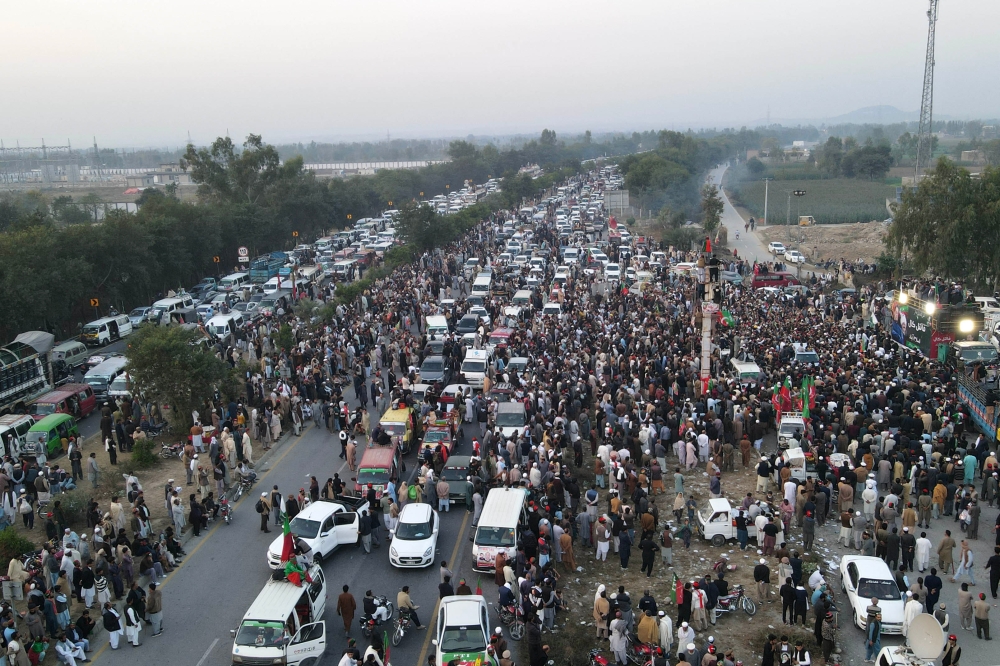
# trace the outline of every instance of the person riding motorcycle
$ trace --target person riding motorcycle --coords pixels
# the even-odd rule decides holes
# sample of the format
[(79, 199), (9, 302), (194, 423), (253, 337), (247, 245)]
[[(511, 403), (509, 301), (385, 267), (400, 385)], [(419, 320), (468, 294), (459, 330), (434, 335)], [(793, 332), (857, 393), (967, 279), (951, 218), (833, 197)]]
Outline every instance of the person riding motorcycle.
[(257, 477), (256, 473), (248, 467), (246, 461), (242, 461), (237, 471), (238, 471), (240, 483), (249, 487), (254, 483)]
[(516, 602), (515, 597), (509, 583), (506, 583), (499, 588), (499, 602), (501, 607), (508, 608), (514, 607)]
[(381, 605), (377, 602), (371, 590), (367, 590), (363, 599), (363, 606), (364, 612), (367, 617), (376, 619), (376, 621), (381, 622), (388, 620), (389, 616), (389, 610), (386, 606)]

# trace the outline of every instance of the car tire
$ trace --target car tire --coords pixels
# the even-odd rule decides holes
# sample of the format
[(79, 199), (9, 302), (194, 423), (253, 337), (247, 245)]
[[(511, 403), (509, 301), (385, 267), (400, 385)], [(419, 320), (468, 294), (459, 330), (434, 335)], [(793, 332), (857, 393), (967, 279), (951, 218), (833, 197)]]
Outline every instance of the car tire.
[(717, 547), (721, 547), (725, 545), (725, 539), (723, 535), (717, 534), (712, 537), (711, 541), (712, 545)]

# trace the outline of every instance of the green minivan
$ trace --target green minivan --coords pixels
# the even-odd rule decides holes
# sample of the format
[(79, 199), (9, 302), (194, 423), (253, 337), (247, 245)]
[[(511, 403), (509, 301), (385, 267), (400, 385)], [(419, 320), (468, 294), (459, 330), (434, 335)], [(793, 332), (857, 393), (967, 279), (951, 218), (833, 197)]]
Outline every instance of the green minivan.
[(22, 451), (22, 456), (29, 456), (49, 458), (59, 455), (64, 452), (62, 440), (73, 436), (80, 437), (79, 429), (73, 416), (69, 414), (58, 413), (47, 416), (36, 423), (27, 433), (25, 446)]

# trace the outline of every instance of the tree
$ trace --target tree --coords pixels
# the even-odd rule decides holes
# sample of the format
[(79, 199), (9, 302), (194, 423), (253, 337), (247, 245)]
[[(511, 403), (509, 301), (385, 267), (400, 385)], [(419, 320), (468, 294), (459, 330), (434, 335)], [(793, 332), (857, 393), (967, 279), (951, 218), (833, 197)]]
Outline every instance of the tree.
[(182, 168), (189, 169), (193, 181), (199, 184), (199, 194), (204, 198), (222, 202), (263, 204), (272, 188), (287, 170), (288, 163), (282, 166), (278, 152), (273, 146), (264, 144), (259, 135), (249, 134), (243, 145), (243, 150), (238, 152), (235, 145), (229, 137), (217, 138), (208, 149), (196, 150), (194, 146), (189, 144), (186, 152), (180, 163)]
[(746, 165), (751, 174), (758, 176), (766, 170), (764, 163), (756, 157), (753, 157), (748, 160)]
[(702, 199), (701, 203), (702, 215), (702, 225), (706, 232), (712, 233), (717, 229), (721, 222), (721, 216), (724, 209), (724, 204), (718, 192), (718, 188), (714, 185), (706, 185), (702, 191)]
[(553, 147), (556, 145), (556, 132), (553, 130), (543, 129), (540, 139), (540, 144), (544, 146), (548, 146)]
[(90, 221), (90, 217), (87, 212), (73, 202), (72, 196), (63, 195), (55, 198), (52, 203), (52, 212), (54, 217), (60, 222), (65, 225), (78, 224), (84, 224)]
[(395, 221), (395, 230), (404, 243), (412, 245), (420, 253), (426, 251), (451, 240), (449, 225), (446, 217), (438, 215), (430, 206), (418, 204), (414, 202), (406, 202), (399, 210), (400, 212)]
[(148, 397), (169, 404), (173, 412), (173, 418), (183, 429), (191, 425), (191, 412), (199, 407), (217, 389), (225, 385), (232, 373), (230, 366), (202, 344), (203, 333), (175, 326), (145, 326), (133, 335), (126, 350), (127, 364), (126, 368), (133, 386)]
[(868, 144), (862, 147), (853, 149), (846, 154), (841, 161), (841, 169), (844, 176), (861, 178), (865, 177), (871, 180), (884, 178), (894, 162), (890, 146), (885, 144), (876, 146)]
[(841, 168), (841, 162), (843, 158), (843, 143), (840, 138), (831, 136), (827, 140), (821, 149), (820, 168), (829, 174), (834, 176), (839, 175)]
[(95, 193), (91, 192), (82, 197), (81, 202), (88, 210), (93, 221), (98, 222), (99, 206), (103, 203), (101, 197)]
[(997, 289), (1000, 278), (1000, 169), (989, 167), (983, 170), (978, 179), (973, 179), (968, 171), (942, 157), (919, 183), (915, 191), (905, 188), (902, 202), (897, 209), (886, 239), (886, 245), (898, 261), (904, 252), (918, 275), (928, 271), (945, 278), (952, 278), (989, 290)]

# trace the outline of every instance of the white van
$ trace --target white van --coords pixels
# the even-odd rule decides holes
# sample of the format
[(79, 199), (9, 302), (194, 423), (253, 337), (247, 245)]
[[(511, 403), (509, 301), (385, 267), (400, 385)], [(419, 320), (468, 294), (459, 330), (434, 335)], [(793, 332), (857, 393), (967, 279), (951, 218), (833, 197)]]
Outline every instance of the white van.
[(132, 324), (127, 314), (109, 317), (90, 322), (83, 327), (81, 337), (85, 344), (96, 346), (105, 345), (127, 336), (132, 332)]
[(515, 293), (512, 300), (512, 304), (516, 306), (527, 307), (531, 305), (531, 291), (526, 289), (521, 289)]
[(219, 283), (219, 290), (225, 292), (241, 291), (245, 288), (251, 286), (251, 280), (248, 273), (241, 272), (234, 273), (223, 278)]
[(4, 456), (10, 456), (15, 460), (19, 459), (28, 432), (36, 422), (32, 416), (23, 414), (7, 414), (0, 417), (0, 450)]
[(496, 426), (501, 429), (502, 434), (504, 438), (512, 439), (516, 439), (519, 432), (522, 431), (527, 422), (527, 418), (526, 409), (524, 403), (519, 401), (500, 402), (497, 406), (496, 415)]
[(187, 294), (181, 294), (181, 296), (162, 299), (153, 303), (150, 320), (161, 325), (167, 325), (171, 323), (171, 319), (170, 314), (180, 309), (194, 308), (194, 303), (193, 298)]
[(275, 276), (266, 281), (262, 286), (263, 293), (266, 295), (270, 295), (275, 293), (282, 289), (289, 289), (292, 285), (292, 280), (290, 276)]
[(243, 317), (238, 311), (233, 311), (228, 314), (215, 316), (208, 320), (205, 325), (205, 330), (211, 335), (219, 339), (224, 340), (231, 336), (235, 336), (238, 331), (243, 326)]
[(472, 554), (473, 568), (478, 571), (495, 571), (496, 554), (501, 550), (506, 550), (508, 559), (515, 554), (521, 531), (527, 523), (525, 508), (527, 489), (521, 488), (494, 488), (487, 496), (473, 540)]
[(91, 387), (99, 402), (107, 398), (110, 385), (115, 378), (122, 374), (127, 363), (127, 359), (122, 356), (113, 356), (105, 360), (96, 366), (90, 369), (84, 376), (84, 382)]
[(428, 339), (438, 339), (447, 336), (450, 330), (446, 316), (440, 315), (431, 315), (426, 317)]
[(753, 386), (757, 385), (761, 372), (759, 366), (755, 363), (747, 361), (740, 361), (733, 358), (730, 363), (732, 367), (738, 374), (739, 381), (741, 385), (749, 385)]
[(231, 630), (234, 640), (232, 655), (232, 664), (281, 664), (285, 666), (316, 666), (322, 658), (326, 648), (326, 626), (322, 619), (325, 611), (327, 591), (325, 576), (321, 567), (313, 563), (308, 572), (309, 582), (304, 581), (300, 587), (284, 579), (270, 579), (245, 614), (238, 629)]
[(89, 351), (84, 343), (77, 341), (67, 341), (53, 347), (50, 353), (50, 362), (63, 361), (68, 368), (74, 369), (84, 364), (89, 356)]
[(483, 349), (467, 349), (461, 368), (461, 372), (464, 377), (464, 382), (476, 389), (482, 389), (485, 383), (485, 379), (492, 369), (490, 359), (490, 355), (488, 351)]
[(477, 295), (487, 299), (489, 297), (492, 280), (490, 277), (483, 276), (481, 277), (477, 277), (473, 283), (471, 291), (471, 295)]

